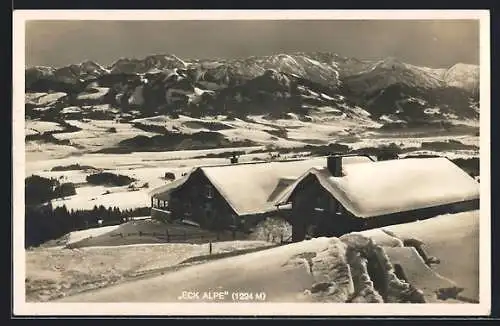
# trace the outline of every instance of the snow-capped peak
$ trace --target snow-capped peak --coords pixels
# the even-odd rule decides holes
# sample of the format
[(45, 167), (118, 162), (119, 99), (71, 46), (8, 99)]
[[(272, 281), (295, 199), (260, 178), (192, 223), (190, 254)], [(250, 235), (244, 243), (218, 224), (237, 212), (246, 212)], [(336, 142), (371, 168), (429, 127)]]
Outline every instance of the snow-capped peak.
[(462, 88), (470, 91), (474, 91), (478, 89), (479, 85), (479, 66), (470, 64), (461, 63), (457, 63), (447, 70), (443, 78), (447, 85), (449, 86)]
[(384, 69), (405, 69), (409, 67), (404, 63), (398, 60), (397, 58), (393, 57), (388, 57), (383, 60), (378, 62), (375, 66)]
[(81, 69), (88, 72), (107, 73), (111, 72), (110, 71), (99, 64), (95, 62), (90, 60), (86, 60), (79, 64), (80, 69)]

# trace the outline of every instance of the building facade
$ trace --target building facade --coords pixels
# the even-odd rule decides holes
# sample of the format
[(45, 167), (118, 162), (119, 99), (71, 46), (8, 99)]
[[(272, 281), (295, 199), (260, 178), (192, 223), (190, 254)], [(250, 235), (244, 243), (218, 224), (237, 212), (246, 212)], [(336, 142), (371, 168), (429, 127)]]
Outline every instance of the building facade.
[[(319, 157), (305, 160), (274, 161), (270, 162), (243, 163), (215, 166), (208, 166), (196, 168), (186, 175), (164, 186), (154, 190), (151, 194), (151, 213), (154, 218), (165, 218), (170, 220), (185, 219), (198, 223), (201, 227), (209, 229), (236, 229), (248, 231), (259, 222), (270, 216), (286, 217), (289, 212), (279, 210), (275, 204), (275, 199), (302, 174), (313, 167), (321, 167), (326, 165), (326, 158)], [(357, 162), (366, 162), (369, 158), (351, 158), (346, 164)]]

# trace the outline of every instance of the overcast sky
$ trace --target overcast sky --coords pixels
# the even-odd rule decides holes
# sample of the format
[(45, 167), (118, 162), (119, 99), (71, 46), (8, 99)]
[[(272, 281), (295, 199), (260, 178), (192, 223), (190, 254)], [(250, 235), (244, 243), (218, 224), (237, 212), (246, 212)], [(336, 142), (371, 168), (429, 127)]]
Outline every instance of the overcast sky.
[(62, 66), (87, 60), (93, 60), (105, 66), (109, 65), (121, 57), (130, 57), (141, 58), (151, 54), (172, 53), (184, 59), (195, 58), (227, 58), (299, 51), (332, 51), (344, 56), (362, 59), (377, 59), (389, 56), (396, 57), (408, 63), (433, 67), (448, 67), (458, 62), (479, 64), (479, 21), (407, 21), (403, 20), (353, 21), (340, 20), (318, 21), (281, 21), (29, 21), (26, 26), (26, 65)]

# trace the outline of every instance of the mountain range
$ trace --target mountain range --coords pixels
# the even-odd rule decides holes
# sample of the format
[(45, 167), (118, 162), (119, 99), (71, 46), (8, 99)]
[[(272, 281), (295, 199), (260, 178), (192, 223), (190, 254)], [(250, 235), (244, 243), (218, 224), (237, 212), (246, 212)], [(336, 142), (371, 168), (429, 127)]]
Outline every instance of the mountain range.
[(78, 107), (84, 116), (85, 110), (100, 105), (108, 105), (112, 114), (124, 114), (131, 111), (138, 111), (143, 117), (161, 114), (183, 114), (199, 116), (219, 114), (242, 116), (253, 114), (267, 114), (278, 117), (291, 113), (307, 116), (311, 110), (327, 107), (342, 113), (342, 117), (361, 116), (383, 123), (427, 123), (431, 121), (477, 119), (479, 114), (479, 66), (470, 64), (458, 63), (448, 68), (430, 68), (405, 63), (393, 57), (370, 61), (344, 57), (334, 53), (322, 52), (305, 52), (233, 59), (182, 59), (174, 55), (153, 55), (140, 59), (122, 57), (108, 67), (89, 61), (58, 68), (37, 66), (25, 69), (26, 114), (30, 116), (49, 115), (55, 116), (62, 115), (66, 107)]

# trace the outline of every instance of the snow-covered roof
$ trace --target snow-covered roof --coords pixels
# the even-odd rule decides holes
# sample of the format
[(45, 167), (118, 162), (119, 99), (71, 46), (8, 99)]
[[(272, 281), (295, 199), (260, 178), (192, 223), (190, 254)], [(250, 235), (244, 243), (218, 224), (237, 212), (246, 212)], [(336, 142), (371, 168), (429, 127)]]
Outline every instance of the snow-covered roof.
[(62, 114), (80, 113), (82, 112), (82, 109), (79, 107), (75, 106), (71, 106), (69, 107), (64, 108), (59, 112)]
[(185, 183), (188, 179), (190, 175), (191, 174), (188, 174), (176, 180), (170, 182), (165, 185), (156, 188), (149, 192), (149, 196), (154, 196), (159, 199), (162, 200), (168, 200), (171, 192), (179, 187)]
[(158, 74), (164, 72), (156, 67), (154, 67), (145, 72), (145, 74)]
[(364, 218), (413, 210), (477, 199), (479, 199), (479, 184), (463, 170), (446, 158), (413, 158), (383, 161), (359, 164), (343, 165), (343, 177), (333, 177), (326, 168), (312, 168), (299, 178), (295, 183), (288, 187), (276, 201), (277, 204), (284, 204), (288, 203), (297, 185), (308, 176), (315, 176), (322, 187), (334, 197), (349, 211), (356, 216)]
[[(301, 160), (235, 164), (203, 167), (196, 168), (184, 178), (179, 179), (167, 185), (154, 190), (150, 194), (158, 198), (167, 200), (170, 193), (175, 189), (185, 183), (190, 175), (199, 168), (202, 172), (238, 215), (246, 215), (263, 213), (276, 210), (275, 202), (269, 199), (276, 197), (276, 192), (281, 192), (284, 180), (292, 178), (296, 179), (311, 168), (316, 168), (320, 169), (327, 164), (325, 156), (311, 159)], [(356, 163), (371, 161), (368, 157), (359, 156), (343, 157), (343, 164)]]

